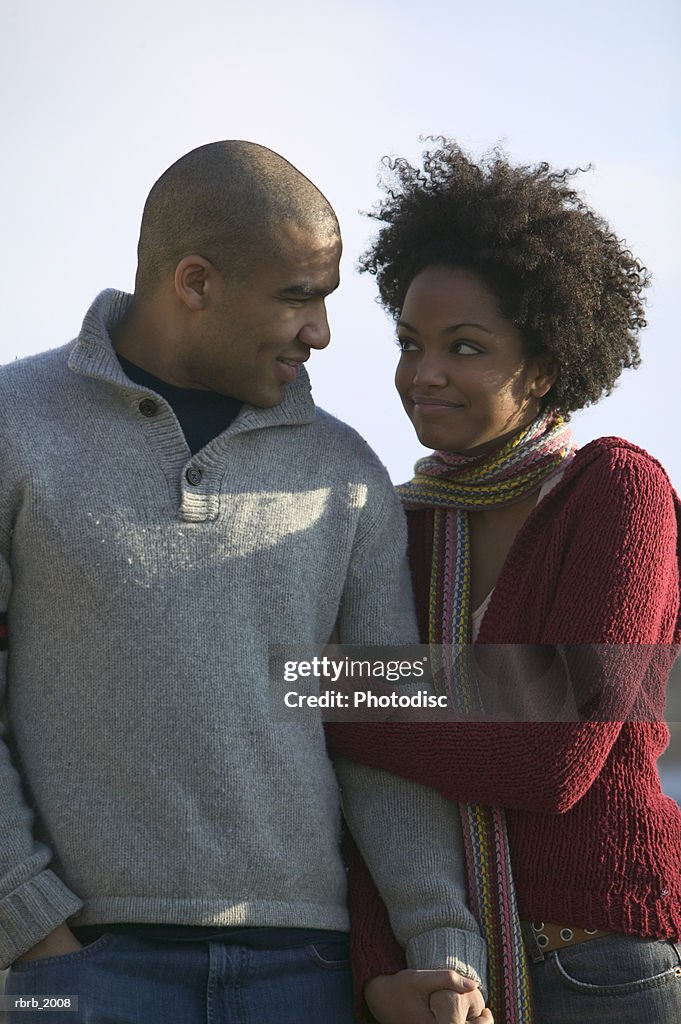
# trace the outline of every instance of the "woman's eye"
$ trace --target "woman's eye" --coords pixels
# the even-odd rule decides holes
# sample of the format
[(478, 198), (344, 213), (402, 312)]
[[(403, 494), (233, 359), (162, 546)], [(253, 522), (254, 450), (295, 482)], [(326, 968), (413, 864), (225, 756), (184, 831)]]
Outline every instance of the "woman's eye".
[(467, 355), (476, 355), (480, 353), (480, 348), (470, 343), (463, 341), (457, 342), (452, 346), (452, 350), (457, 354), (466, 356)]
[[(467, 356), (480, 354), (481, 350), (479, 346), (465, 341), (458, 341), (451, 344), (450, 351), (455, 354)], [(402, 353), (417, 351), (419, 347), (415, 341), (407, 337), (401, 336), (396, 337), (396, 343)]]

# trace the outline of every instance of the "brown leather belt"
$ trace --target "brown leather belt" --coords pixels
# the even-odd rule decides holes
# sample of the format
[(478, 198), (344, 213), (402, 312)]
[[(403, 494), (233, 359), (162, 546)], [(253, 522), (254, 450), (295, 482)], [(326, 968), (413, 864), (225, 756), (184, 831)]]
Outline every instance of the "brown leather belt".
[(605, 930), (590, 929), (539, 922), (534, 922), (530, 926), (537, 944), (543, 952), (549, 952), (571, 946), (579, 943), (606, 936), (613, 933)]

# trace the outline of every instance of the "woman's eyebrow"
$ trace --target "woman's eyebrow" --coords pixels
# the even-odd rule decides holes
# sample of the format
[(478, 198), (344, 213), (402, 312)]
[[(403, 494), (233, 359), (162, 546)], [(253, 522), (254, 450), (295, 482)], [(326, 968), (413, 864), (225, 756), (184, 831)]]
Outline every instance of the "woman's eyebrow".
[[(444, 332), (455, 331), (463, 327), (474, 327), (492, 335), (493, 332), (488, 328), (481, 324), (473, 322), (462, 322), (444, 328)], [(396, 325), (399, 327), (403, 327), (412, 332), (418, 334), (418, 329), (403, 320), (399, 320)]]

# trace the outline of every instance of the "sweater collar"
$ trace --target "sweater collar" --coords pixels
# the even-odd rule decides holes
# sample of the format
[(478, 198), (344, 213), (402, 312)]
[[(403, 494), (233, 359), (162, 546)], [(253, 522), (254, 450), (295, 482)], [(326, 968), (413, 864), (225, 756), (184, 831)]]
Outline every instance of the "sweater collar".
[[(72, 344), (68, 360), (69, 367), (73, 372), (101, 380), (130, 392), (146, 390), (133, 382), (127, 377), (121, 367), (110, 339), (109, 331), (128, 309), (132, 301), (132, 295), (112, 289), (107, 289), (98, 295), (86, 313), (79, 334)], [(286, 386), (283, 402), (273, 408), (259, 408), (245, 403), (229, 432), (233, 432), (271, 426), (304, 424), (312, 422), (315, 417), (315, 407), (311, 394), (310, 382), (305, 368), (300, 366), (296, 381)]]

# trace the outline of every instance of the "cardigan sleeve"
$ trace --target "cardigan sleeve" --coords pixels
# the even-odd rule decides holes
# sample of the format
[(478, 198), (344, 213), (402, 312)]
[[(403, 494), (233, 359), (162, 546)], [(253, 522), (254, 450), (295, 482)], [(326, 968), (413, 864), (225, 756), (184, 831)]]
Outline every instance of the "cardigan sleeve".
[[(678, 643), (681, 638), (679, 614), (679, 501), (662, 466), (644, 452), (614, 438), (593, 443), (599, 455), (588, 465), (569, 490), (564, 512), (558, 515), (558, 527), (550, 536), (551, 548), (542, 553), (542, 559), (551, 569), (551, 588), (547, 594), (545, 618), (541, 624), (541, 642), (564, 644), (643, 644)], [(556, 512), (550, 496), (538, 509), (540, 526)], [(537, 529), (521, 536), (515, 560), (526, 555), (528, 544), (536, 537)], [(510, 600), (510, 578), (506, 574), (504, 600)], [(541, 573), (541, 563), (534, 566)]]
[[(649, 644), (651, 660), (655, 658), (655, 645), (678, 642), (679, 584), (675, 496), (663, 469), (644, 453), (618, 448), (608, 450), (606, 469), (599, 458), (590, 462), (571, 492), (559, 517), (557, 499), (542, 510), (548, 542), (541, 555), (547, 565), (556, 565), (555, 579), (536, 582), (547, 590), (544, 630), (523, 640), (553, 644)], [(564, 813), (579, 801), (596, 779), (623, 728), (616, 720), (558, 723), (413, 723), (335, 724), (327, 726), (331, 751), (430, 785), (448, 798), (547, 813)], [(530, 561), (529, 545), (537, 543), (536, 525), (519, 536), (507, 560), (520, 566)], [(513, 597), (513, 580), (505, 565), (496, 604), (501, 611), (505, 587), (509, 602)], [(512, 635), (492, 635), (488, 627), (485, 638), (488, 643), (512, 642)], [(644, 674), (649, 667), (644, 656), (637, 660)], [(657, 712), (663, 716), (663, 704), (658, 701)], [(559, 520), (549, 530), (552, 515)]]

